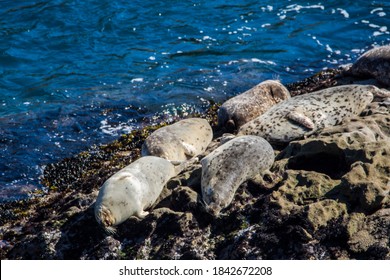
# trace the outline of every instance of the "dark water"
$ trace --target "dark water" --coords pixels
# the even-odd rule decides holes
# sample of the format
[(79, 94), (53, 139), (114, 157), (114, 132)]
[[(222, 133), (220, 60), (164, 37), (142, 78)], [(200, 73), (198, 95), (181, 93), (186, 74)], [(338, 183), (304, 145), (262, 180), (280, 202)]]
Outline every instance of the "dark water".
[(363, 52), (373, 46), (390, 43), (390, 1), (251, 1), (247, 0), (223, 1), (160, 1), (64, 0), (42, 1), (0, 1), (0, 200), (16, 198), (34, 188), (40, 188), (39, 178), (45, 165), (75, 154), (93, 145), (106, 143), (161, 116), (174, 117), (204, 110), (211, 100), (222, 101), (266, 79), (279, 78), (284, 83), (292, 82), (306, 77), (322, 69), (352, 62)]

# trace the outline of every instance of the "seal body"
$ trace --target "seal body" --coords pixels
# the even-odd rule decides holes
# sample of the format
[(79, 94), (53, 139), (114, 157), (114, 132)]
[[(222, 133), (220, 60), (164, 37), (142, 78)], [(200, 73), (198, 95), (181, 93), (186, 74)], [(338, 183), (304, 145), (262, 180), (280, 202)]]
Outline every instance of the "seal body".
[(261, 115), (271, 107), (276, 104), (291, 97), (290, 93), (278, 80), (268, 80), (259, 84), (247, 91), (230, 99), (223, 103), (218, 112), (218, 125), (221, 127), (225, 127), (230, 131), (239, 128), (246, 123)]
[(212, 129), (207, 120), (199, 118), (190, 118), (182, 120), (170, 125), (160, 128), (151, 134), (145, 141), (142, 147), (142, 156), (151, 155), (161, 157), (173, 161), (185, 161), (205, 151), (212, 139), (213, 135)]
[(312, 134), (328, 126), (336, 125), (342, 123), (344, 119), (359, 115), (373, 99), (374, 95), (383, 96), (387, 95), (388, 91), (379, 89), (371, 85), (346, 85), (326, 89), (319, 91), (298, 96), (293, 97), (274, 106), (262, 115), (242, 126), (237, 135), (257, 135), (263, 137), (273, 143), (283, 143), (298, 139)]
[(256, 136), (239, 136), (231, 140), (220, 146), (201, 160), (202, 169), (201, 184), (202, 195), (206, 210), (214, 216), (218, 216), (221, 210), (230, 204), (238, 187), (245, 181), (249, 179), (253, 179), (263, 172), (268, 170), (272, 165), (274, 161), (274, 152), (270, 144), (263, 138)]
[(372, 49), (363, 54), (352, 66), (349, 70), (352, 75), (359, 76), (374, 77), (378, 81), (383, 84), (390, 87), (390, 45), (386, 45)]
[(139, 159), (122, 169), (109, 178), (102, 186), (97, 197), (95, 205), (95, 216), (97, 221), (109, 232), (115, 231), (115, 226), (123, 222), (132, 216), (143, 218), (149, 213), (144, 210), (151, 206), (158, 198), (165, 184), (177, 173), (173, 164), (167, 160), (162, 158), (151, 156), (147, 156)]

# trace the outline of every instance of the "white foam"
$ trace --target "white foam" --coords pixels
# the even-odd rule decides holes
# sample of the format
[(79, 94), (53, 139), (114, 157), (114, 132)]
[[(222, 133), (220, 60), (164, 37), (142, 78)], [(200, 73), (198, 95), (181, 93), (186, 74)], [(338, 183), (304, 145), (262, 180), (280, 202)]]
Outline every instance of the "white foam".
[(374, 28), (380, 28), (380, 26), (378, 25), (373, 24), (369, 24), (369, 27)]
[(345, 10), (340, 8), (336, 9), (346, 18), (349, 18), (350, 17), (348, 12)]
[(233, 60), (228, 62), (228, 66), (229, 65), (240, 63), (248, 63), (250, 62), (263, 64), (270, 65), (278, 65), (273, 61), (267, 60), (267, 61), (256, 58), (250, 58), (252, 59), (247, 59)]
[(383, 11), (383, 8), (380, 7), (378, 8), (373, 9), (370, 13), (373, 14), (376, 12), (381, 11)]
[(257, 58), (252, 58), (251, 61), (257, 63), (272, 65), (276, 65), (276, 63), (272, 61), (267, 60), (269, 61), (267, 61), (261, 60)]
[(116, 136), (123, 133), (130, 133), (134, 128), (135, 127), (124, 123), (119, 123), (118, 125), (114, 126), (109, 124), (107, 119), (100, 121), (101, 124), (100, 129), (104, 134), (112, 135), (110, 136)]
[(133, 78), (131, 81), (131, 83), (139, 82), (143, 82), (145, 80), (142, 78)]
[(352, 49), (351, 52), (356, 53), (363, 53), (364, 51), (364, 49)]
[(326, 45), (326, 50), (332, 53), (333, 51), (331, 47), (327, 44)]
[(324, 10), (325, 8), (324, 6), (319, 4), (317, 5), (312, 5), (304, 6), (296, 4), (295, 4), (285, 7), (288, 8), (283, 11), (287, 12), (294, 11), (298, 12), (303, 9), (319, 9)]

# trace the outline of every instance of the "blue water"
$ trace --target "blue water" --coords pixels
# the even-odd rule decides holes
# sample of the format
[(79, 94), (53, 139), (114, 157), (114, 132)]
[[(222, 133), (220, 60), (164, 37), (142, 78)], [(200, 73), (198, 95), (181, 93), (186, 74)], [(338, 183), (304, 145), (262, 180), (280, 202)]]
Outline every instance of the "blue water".
[(39, 178), (45, 165), (75, 154), (95, 144), (104, 144), (127, 132), (151, 122), (160, 116), (174, 117), (204, 110), (211, 100), (222, 101), (243, 91), (266, 79), (279, 78), (284, 84), (307, 77), (322, 69), (352, 62), (364, 51), (374, 46), (390, 43), (390, 1), (262, 1), (239, 0), (229, 1), (207, 1), (203, 0), (181, 1), (98, 0), (0, 1), (0, 199), (15, 199), (35, 188), (40, 188)]

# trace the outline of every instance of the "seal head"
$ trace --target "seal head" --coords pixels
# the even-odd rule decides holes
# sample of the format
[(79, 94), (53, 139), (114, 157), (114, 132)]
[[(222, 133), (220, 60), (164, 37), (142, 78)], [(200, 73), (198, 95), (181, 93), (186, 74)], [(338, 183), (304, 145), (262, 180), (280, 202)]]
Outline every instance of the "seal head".
[(161, 157), (174, 162), (182, 162), (190, 159), (204, 152), (211, 141), (213, 136), (212, 128), (211, 127), (207, 120), (199, 118), (190, 118), (182, 120), (170, 125), (160, 128), (151, 134), (145, 141), (142, 147), (142, 156), (151, 155)]
[(239, 128), (246, 123), (261, 115), (271, 107), (276, 104), (291, 97), (290, 93), (278, 80), (266, 80), (245, 92), (228, 100), (222, 104), (218, 111), (218, 125), (221, 127), (225, 127), (229, 132)]

